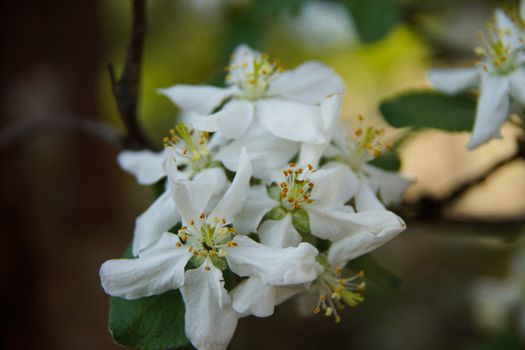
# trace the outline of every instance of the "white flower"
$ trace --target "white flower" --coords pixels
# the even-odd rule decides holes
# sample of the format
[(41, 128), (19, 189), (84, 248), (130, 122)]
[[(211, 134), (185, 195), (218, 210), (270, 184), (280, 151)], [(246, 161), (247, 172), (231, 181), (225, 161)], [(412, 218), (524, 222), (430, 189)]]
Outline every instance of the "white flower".
[(495, 138), (500, 137), (500, 128), (509, 116), (511, 99), (525, 107), (525, 55), (524, 46), (525, 34), (503, 11), (497, 10), (495, 18), (495, 28), (486, 42), (486, 49), (479, 48), (475, 51), (482, 56), (477, 67), (446, 70), (438, 69), (429, 71), (429, 79), (438, 89), (446, 93), (454, 94), (462, 91), (479, 87), (480, 93), (472, 137), (467, 148), (472, 149)]
[(136, 219), (134, 235), (132, 245), (132, 253), (136, 256), (140, 251), (156, 241), (161, 237), (162, 233), (167, 231), (180, 222), (181, 218), (172, 195), (172, 182), (184, 179), (191, 179), (208, 190), (212, 198), (211, 204), (215, 203), (226, 188), (228, 181), (222, 168), (217, 167), (218, 163), (213, 156), (215, 149), (220, 142), (215, 136), (209, 142), (207, 132), (197, 132), (187, 128), (184, 124), (180, 124), (176, 129), (170, 131), (170, 136), (165, 139), (165, 150), (157, 153), (148, 150), (138, 151), (124, 151), (119, 154), (118, 161), (123, 169), (136, 176), (139, 183), (144, 184), (153, 184), (169, 175), (165, 192), (158, 197), (148, 209)]
[(232, 226), (245, 201), (252, 171), (247, 153), (242, 152), (238, 171), (231, 186), (209, 214), (205, 213), (210, 196), (207, 190), (194, 181), (182, 180), (173, 183), (174, 195), (183, 224), (177, 236), (168, 232), (164, 233), (159, 241), (140, 252), (137, 259), (122, 259), (106, 261), (102, 266), (100, 273), (103, 288), (108, 294), (129, 299), (133, 299), (162, 293), (168, 290), (180, 288), (186, 308), (185, 319), (186, 335), (197, 349), (225, 349), (233, 334), (237, 323), (238, 313), (233, 309), (230, 295), (225, 288), (221, 270), (228, 268), (240, 277), (257, 277), (266, 285), (280, 286), (303, 284), (314, 280), (319, 272), (319, 267), (315, 260), (318, 251), (308, 243), (302, 243), (297, 247), (283, 248), (267, 247), (235, 232)]
[[(281, 179), (274, 177), (273, 182), (279, 185), (270, 187), (269, 192), (264, 185), (255, 186), (250, 189), (247, 201), (236, 222), (236, 227), (247, 232), (257, 232), (262, 243), (271, 246), (283, 247), (296, 245), (303, 239), (295, 227), (294, 220), (299, 225), (309, 222), (303, 231), (308, 231), (314, 236), (332, 241), (326, 255), (318, 255), (323, 268), (317, 279), (311, 284), (284, 288), (270, 285), (264, 286), (258, 279), (253, 277), (239, 284), (233, 291), (235, 309), (243, 315), (251, 314), (262, 317), (272, 314), (274, 306), (307, 289), (318, 296), (319, 308), (325, 309), (325, 314), (334, 316), (337, 322), (339, 318), (336, 309), (341, 298), (349, 305), (354, 306), (361, 300), (359, 292), (364, 286), (360, 283), (356, 284), (353, 277), (349, 279), (341, 277), (342, 268), (349, 261), (376, 249), (405, 229), (405, 223), (394, 214), (383, 209), (356, 213), (351, 206), (345, 205), (354, 195), (359, 187), (356, 176), (344, 165), (333, 163), (328, 167), (315, 171), (311, 165), (303, 168), (293, 164), (281, 174)], [(271, 217), (260, 223), (266, 213)], [(253, 295), (257, 295), (257, 302), (253, 300)]]
[[(255, 120), (277, 138), (299, 142), (322, 143), (329, 141), (327, 126), (332, 124), (325, 119), (338, 119), (338, 114), (323, 116), (320, 105), (328, 96), (344, 93), (344, 86), (340, 78), (328, 67), (322, 63), (310, 61), (291, 71), (284, 71), (278, 62), (270, 61), (268, 56), (252, 50), (245, 45), (240, 45), (234, 52), (229, 69), (228, 88), (205, 86), (177, 85), (160, 91), (182, 109), (195, 111), (192, 124), (195, 129), (220, 133), (223, 138), (236, 139), (241, 137)], [(225, 102), (220, 111), (215, 110)]]
[[(371, 251), (395, 236), (405, 228), (405, 224), (398, 216), (384, 209), (364, 212), (355, 212), (351, 205), (345, 205), (354, 195), (358, 188), (358, 182), (355, 175), (344, 165), (334, 163), (329, 166), (316, 171), (311, 164), (303, 168), (293, 164), (282, 172), (274, 174), (272, 180), (273, 185), (270, 189), (273, 197), (270, 197), (264, 186), (253, 187), (249, 193), (248, 200), (237, 220), (236, 227), (247, 232), (257, 232), (263, 244), (280, 247), (295, 246), (303, 239), (294, 226), (294, 222), (308, 225), (307, 231), (317, 237), (333, 241), (335, 249), (327, 258), (337, 260), (343, 257), (348, 260)], [(264, 221), (258, 226), (263, 216), (271, 210), (273, 219)]]
[(355, 194), (355, 207), (357, 211), (378, 210), (384, 209), (384, 205), (389, 206), (400, 202), (405, 191), (411, 183), (411, 181), (394, 172), (389, 172), (366, 163), (371, 160), (380, 156), (385, 149), (390, 147), (381, 142), (379, 137), (383, 135), (383, 130), (370, 127), (365, 128), (361, 126), (362, 119), (360, 116), (359, 124), (352, 128), (350, 123), (343, 125), (335, 131), (333, 141), (327, 148), (324, 155), (327, 159), (347, 165), (352, 172), (356, 175), (359, 182), (358, 188)]

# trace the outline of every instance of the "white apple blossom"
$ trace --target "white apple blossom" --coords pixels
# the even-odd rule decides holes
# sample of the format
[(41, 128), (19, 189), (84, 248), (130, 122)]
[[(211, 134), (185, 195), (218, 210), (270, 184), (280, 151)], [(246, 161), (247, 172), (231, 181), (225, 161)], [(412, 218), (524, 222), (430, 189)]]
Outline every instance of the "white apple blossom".
[(401, 201), (403, 194), (410, 185), (411, 181), (394, 172), (387, 171), (366, 163), (380, 156), (383, 151), (391, 146), (382, 142), (380, 138), (384, 131), (370, 126), (366, 128), (362, 126), (362, 116), (356, 123), (347, 123), (339, 127), (335, 132), (332, 142), (327, 148), (324, 155), (329, 160), (344, 164), (356, 175), (359, 182), (358, 188), (355, 194), (355, 207), (357, 211), (378, 210), (384, 209), (384, 205), (388, 206), (397, 204)]
[(159, 90), (183, 110), (195, 112), (192, 119), (192, 126), (199, 130), (217, 132), (223, 137), (229, 139), (236, 139), (244, 135), (253, 122), (257, 122), (271, 133), (274, 137), (297, 142), (324, 143), (330, 139), (326, 126), (332, 124), (325, 119), (337, 120), (338, 114), (323, 116), (320, 105), (328, 96), (344, 93), (344, 85), (336, 73), (324, 64), (314, 61), (308, 62), (291, 71), (283, 71), (283, 66), (276, 61), (271, 61), (268, 56), (252, 50), (245, 45), (239, 45), (233, 54), (227, 79), (228, 87), (224, 88), (205, 86), (179, 85)]
[(238, 171), (230, 187), (211, 211), (206, 210), (210, 198), (209, 189), (193, 181), (181, 180), (173, 183), (173, 192), (183, 224), (177, 235), (166, 231), (156, 243), (139, 252), (138, 259), (120, 259), (107, 261), (101, 266), (100, 274), (103, 287), (107, 294), (128, 299), (133, 299), (162, 293), (166, 291), (180, 288), (185, 305), (185, 333), (198, 350), (216, 350), (225, 349), (234, 333), (239, 315), (233, 308), (230, 295), (224, 286), (222, 271), (227, 268), (240, 277), (256, 277), (266, 285), (275, 286), (298, 285), (310, 282), (318, 276), (320, 268), (315, 259), (318, 252), (311, 244), (303, 243), (296, 247), (282, 248), (268, 247), (254, 241), (246, 236), (238, 235), (232, 225), (243, 207), (249, 186), (252, 170), (247, 154), (242, 152)]
[(208, 141), (208, 133), (195, 131), (180, 123), (176, 128), (170, 131), (170, 136), (165, 138), (165, 150), (157, 153), (148, 150), (138, 151), (124, 151), (119, 154), (118, 159), (119, 163), (123, 169), (136, 176), (138, 182), (142, 184), (153, 184), (167, 176), (171, 179), (166, 182), (166, 188), (163, 194), (158, 197), (147, 210), (136, 219), (134, 235), (132, 246), (132, 252), (135, 256), (142, 250), (158, 240), (162, 234), (180, 222), (181, 218), (172, 195), (172, 182), (184, 179), (190, 179), (210, 189), (210, 196), (216, 199), (226, 188), (228, 181), (222, 168), (218, 167), (219, 163), (213, 156), (219, 143), (215, 137)]
[(326, 315), (333, 315), (338, 322), (337, 307), (341, 306), (339, 301), (341, 297), (349, 306), (354, 306), (362, 299), (359, 293), (364, 285), (355, 281), (357, 277), (345, 278), (341, 277), (342, 268), (351, 260), (376, 249), (405, 229), (405, 224), (399, 217), (381, 207), (377, 210), (356, 213), (352, 207), (345, 204), (358, 192), (359, 182), (351, 170), (343, 164), (333, 163), (319, 170), (315, 170), (311, 164), (301, 168), (292, 163), (289, 168), (271, 179), (274, 185), (268, 189), (263, 185), (254, 186), (249, 190), (248, 199), (236, 222), (236, 227), (247, 232), (257, 232), (262, 243), (271, 246), (282, 247), (295, 246), (304, 239), (295, 226), (300, 227), (303, 234), (311, 234), (315, 237), (329, 240), (331, 244), (326, 253), (317, 257), (323, 268), (317, 279), (312, 284), (284, 288), (279, 286), (265, 285), (256, 276), (240, 283), (233, 291), (233, 308), (242, 315), (252, 314), (259, 317), (265, 317), (272, 314), (275, 306), (293, 296), (305, 291), (318, 295), (318, 308), (324, 310)]
[[(515, 23), (501, 10), (497, 10), (495, 17), (495, 26), (491, 28), (489, 35), (485, 42), (485, 48), (479, 48), (475, 51), (481, 56), (479, 64), (471, 68), (449, 69), (434, 69), (429, 72), (429, 79), (436, 88), (446, 93), (453, 94), (479, 87), (480, 94), (477, 107), (476, 118), (471, 140), (468, 145), (468, 149), (473, 149), (495, 138), (500, 138), (500, 128), (509, 116), (511, 103), (516, 103), (525, 107), (525, 52), (524, 48), (525, 33), (523, 29)], [(521, 7), (523, 16), (524, 5), (522, 1)]]
[[(308, 225), (307, 230), (317, 237), (334, 241), (337, 246), (340, 241), (349, 236), (355, 236), (361, 238), (360, 251), (355, 252), (356, 256), (364, 254), (389, 240), (405, 228), (405, 224), (397, 215), (383, 209), (363, 212), (355, 212), (352, 206), (346, 204), (357, 192), (359, 185), (357, 178), (345, 165), (332, 163), (319, 170), (315, 170), (311, 164), (303, 168), (291, 163), (289, 168), (272, 174), (271, 181), (274, 185), (269, 189), (271, 196), (263, 185), (257, 186), (250, 189), (247, 203), (235, 224), (246, 232), (258, 232), (261, 242), (268, 245), (285, 247), (297, 245), (302, 239), (293, 222)], [(265, 220), (260, 224), (262, 217), (271, 210), (270, 220)]]

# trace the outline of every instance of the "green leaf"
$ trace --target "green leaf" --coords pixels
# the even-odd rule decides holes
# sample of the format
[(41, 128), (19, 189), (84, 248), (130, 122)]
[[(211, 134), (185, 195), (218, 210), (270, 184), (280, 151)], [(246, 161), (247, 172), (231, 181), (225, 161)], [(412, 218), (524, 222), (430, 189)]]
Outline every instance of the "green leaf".
[(369, 164), (380, 168), (384, 170), (391, 171), (398, 171), (401, 166), (401, 162), (399, 156), (396, 152), (388, 151), (390, 152), (383, 152), (380, 157), (374, 159), (369, 162)]
[(159, 350), (172, 349), (186, 344), (190, 341), (185, 337), (184, 326), (184, 304), (179, 291), (175, 290), (160, 295), (143, 298), (136, 300), (128, 300), (112, 297), (110, 303), (109, 324), (109, 328), (115, 341), (119, 344), (138, 350)]
[(342, 0), (342, 3), (346, 5), (350, 11), (355, 23), (360, 36), (363, 41), (369, 43), (377, 41), (381, 39), (386, 35), (399, 23), (401, 16), (401, 9), (399, 0)]
[(476, 110), (476, 102), (471, 96), (465, 95), (460, 95), (452, 96), (432, 91), (418, 91), (404, 94), (390, 99), (383, 102), (380, 107), (381, 112), (389, 124), (396, 127), (432, 128), (450, 131), (468, 131), (472, 130), (475, 118)]
[(399, 289), (402, 284), (402, 279), (394, 273), (390, 271), (378, 263), (371, 257), (368, 255), (364, 255), (353, 260), (348, 263), (348, 267), (357, 272), (358, 271), (363, 270), (365, 274), (365, 279), (368, 285), (372, 285), (380, 290), (387, 292), (391, 292)]
[[(188, 344), (189, 340), (185, 337), (184, 316), (185, 312), (184, 303), (178, 289), (164, 294), (133, 300), (111, 297), (108, 325), (113, 338), (117, 343), (136, 350), (158, 350), (173, 349)], [(130, 246), (124, 254), (124, 258), (132, 258)]]

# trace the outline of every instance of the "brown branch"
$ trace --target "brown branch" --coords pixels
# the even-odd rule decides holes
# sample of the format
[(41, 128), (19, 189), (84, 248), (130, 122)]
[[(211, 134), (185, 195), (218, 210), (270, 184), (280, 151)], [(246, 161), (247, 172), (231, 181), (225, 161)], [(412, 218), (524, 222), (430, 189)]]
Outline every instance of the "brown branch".
[(41, 135), (45, 132), (53, 131), (76, 132), (84, 134), (117, 147), (121, 146), (122, 142), (122, 135), (114, 128), (110, 125), (93, 120), (90, 118), (64, 113), (55, 113), (26, 119), (20, 122), (9, 125), (3, 128), (0, 132), (0, 151), (6, 151), (29, 139), (33, 139), (35, 135)]
[(517, 151), (509, 156), (500, 160), (491, 166), (481, 174), (466, 181), (460, 184), (446, 196), (442, 198), (437, 198), (425, 196), (421, 198), (415, 203), (405, 203), (401, 209), (408, 217), (419, 218), (443, 217), (445, 209), (453, 205), (467, 193), (471, 189), (486, 181), (491, 176), (500, 169), (513, 162), (520, 159), (525, 159), (525, 139), (521, 138), (517, 140)]
[(146, 29), (146, 0), (133, 0), (133, 18), (131, 39), (127, 49), (125, 62), (121, 77), (118, 79), (112, 65), (109, 65), (109, 73), (111, 81), (113, 94), (116, 100), (120, 116), (124, 123), (127, 130), (127, 135), (124, 142), (125, 147), (134, 149), (147, 148), (151, 148), (152, 145), (143, 131), (139, 124), (138, 110), (138, 106), (140, 87), (140, 77), (143, 52), (144, 40)]

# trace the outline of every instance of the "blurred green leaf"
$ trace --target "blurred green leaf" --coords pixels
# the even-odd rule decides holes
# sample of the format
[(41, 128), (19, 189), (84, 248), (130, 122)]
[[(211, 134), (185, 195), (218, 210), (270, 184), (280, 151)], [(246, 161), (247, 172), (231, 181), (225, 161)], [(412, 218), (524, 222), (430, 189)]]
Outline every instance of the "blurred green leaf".
[(395, 127), (434, 128), (449, 131), (469, 131), (472, 129), (476, 112), (476, 101), (471, 97), (467, 95), (460, 95), (452, 96), (432, 91), (417, 91), (403, 94), (392, 98), (383, 102), (380, 106), (380, 110), (388, 123)]
[(398, 23), (401, 17), (401, 9), (399, 0), (342, 0), (342, 3), (347, 6), (355, 22), (356, 26), (361, 38), (365, 42), (370, 43), (380, 40), (392, 30)]
[(364, 255), (349, 262), (348, 265), (353, 271), (358, 271), (363, 270), (365, 274), (365, 279), (368, 285), (372, 285), (383, 291), (391, 291), (399, 289), (402, 284), (402, 278), (387, 269), (378, 263), (371, 257), (368, 255)]
[(380, 168), (384, 170), (391, 171), (398, 171), (401, 166), (401, 162), (399, 156), (396, 152), (391, 151), (387, 152), (383, 152), (380, 157), (374, 159), (369, 162), (369, 164)]
[[(157, 350), (172, 349), (190, 343), (185, 335), (184, 318), (185, 310), (183, 301), (179, 291), (175, 290), (163, 294), (134, 300), (111, 297), (108, 325), (113, 338), (118, 344), (137, 350)], [(124, 258), (132, 258), (130, 246), (124, 254)]]

